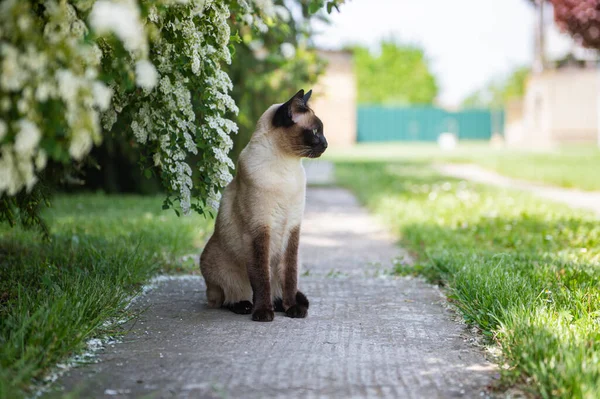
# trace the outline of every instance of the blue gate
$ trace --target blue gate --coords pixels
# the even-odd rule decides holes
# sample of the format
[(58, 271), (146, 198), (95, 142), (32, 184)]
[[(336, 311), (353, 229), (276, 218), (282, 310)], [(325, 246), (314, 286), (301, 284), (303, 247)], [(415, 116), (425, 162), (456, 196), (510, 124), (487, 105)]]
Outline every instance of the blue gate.
[(504, 111), (494, 110), (483, 110), (476, 109), (452, 112), (433, 107), (405, 107), (359, 106), (357, 114), (357, 141), (362, 142), (410, 141), (435, 141), (441, 133), (448, 132), (456, 134), (460, 140), (489, 140), (493, 133), (503, 133), (504, 123)]

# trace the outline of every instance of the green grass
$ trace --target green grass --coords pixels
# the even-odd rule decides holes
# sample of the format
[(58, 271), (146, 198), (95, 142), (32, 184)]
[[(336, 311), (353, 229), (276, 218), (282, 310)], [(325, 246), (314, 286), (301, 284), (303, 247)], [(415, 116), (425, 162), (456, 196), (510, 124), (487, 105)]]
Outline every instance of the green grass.
[(333, 149), (326, 153), (326, 158), (336, 161), (350, 160), (357, 161), (390, 161), (409, 160), (446, 163), (474, 163), (488, 169), (493, 170), (505, 176), (563, 187), (574, 188), (591, 191), (600, 189), (600, 178), (597, 171), (600, 170), (600, 149), (594, 146), (585, 146), (567, 147), (552, 151), (540, 152), (501, 148), (493, 148), (487, 143), (479, 142), (461, 142), (455, 150), (449, 151), (442, 151), (433, 143), (410, 143), (361, 144), (348, 149)]
[(489, 340), (499, 346), (502, 354), (504, 386), (517, 384), (543, 398), (600, 398), (600, 222), (596, 216), (535, 198), (527, 194), (481, 186), (439, 176), (426, 162), (399, 163), (366, 162), (338, 163), (336, 172), (339, 183), (353, 190), (367, 206), (389, 224), (418, 259), (417, 265), (397, 267), (398, 274), (421, 274), (447, 287), (450, 300), (458, 307), (467, 322), (477, 325)]
[(106, 320), (127, 318), (124, 308), (130, 298), (148, 278), (160, 271), (170, 273), (195, 270), (194, 261), (181, 261), (181, 255), (198, 254), (212, 223), (200, 216), (177, 218), (172, 211), (161, 211), (162, 198), (156, 197), (78, 195), (57, 197), (45, 215), (51, 228), (52, 242), (44, 242), (36, 232), (0, 226), (0, 397), (12, 398), (30, 395), (32, 384), (39, 384), (54, 365), (65, 360), (71, 355), (84, 349), (86, 341), (90, 338), (115, 333), (115, 327), (104, 324)]

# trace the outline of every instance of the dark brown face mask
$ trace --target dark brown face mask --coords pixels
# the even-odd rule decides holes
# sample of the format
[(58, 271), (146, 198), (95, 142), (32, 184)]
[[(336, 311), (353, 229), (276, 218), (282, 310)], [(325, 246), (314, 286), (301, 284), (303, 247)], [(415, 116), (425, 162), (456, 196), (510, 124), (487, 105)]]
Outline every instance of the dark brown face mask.
[(278, 108), (272, 120), (272, 125), (276, 128), (280, 128), (285, 136), (284, 143), (287, 139), (288, 143), (283, 147), (287, 147), (288, 151), (297, 156), (302, 157), (316, 158), (323, 154), (328, 145), (323, 130), (323, 123), (314, 113), (307, 104), (312, 94), (312, 90), (308, 91), (305, 95), (304, 90), (300, 90), (289, 100)]

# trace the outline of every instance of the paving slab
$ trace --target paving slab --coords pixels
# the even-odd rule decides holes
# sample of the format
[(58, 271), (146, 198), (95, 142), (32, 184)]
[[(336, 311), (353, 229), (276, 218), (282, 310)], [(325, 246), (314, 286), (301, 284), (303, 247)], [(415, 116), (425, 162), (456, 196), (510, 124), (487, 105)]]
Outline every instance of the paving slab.
[(472, 164), (446, 164), (437, 166), (437, 170), (441, 173), (445, 175), (478, 183), (494, 185), (500, 187), (522, 190), (530, 192), (538, 196), (555, 201), (564, 203), (574, 208), (585, 209), (600, 215), (600, 192), (594, 192), (556, 187), (507, 177)]
[(304, 267), (299, 285), (311, 302), (307, 319), (291, 319), (278, 312), (273, 323), (252, 322), (249, 315), (236, 315), (228, 311), (207, 309), (204, 283), (200, 277), (186, 277), (167, 279), (134, 303), (136, 309), (145, 309), (121, 343), (110, 346), (100, 353), (98, 363), (70, 370), (59, 382), (66, 391), (87, 398), (223, 398), (470, 398), (488, 396), (487, 388), (497, 371), (494, 365), (487, 361), (481, 348), (472, 343), (474, 337), (466, 327), (456, 321), (456, 315), (445, 306), (446, 300), (439, 290), (419, 279), (394, 277), (387, 273), (396, 258), (408, 262), (411, 258), (395, 244), (393, 238), (360, 206), (349, 192), (338, 188), (312, 188), (308, 190), (306, 215), (302, 230), (301, 250)]

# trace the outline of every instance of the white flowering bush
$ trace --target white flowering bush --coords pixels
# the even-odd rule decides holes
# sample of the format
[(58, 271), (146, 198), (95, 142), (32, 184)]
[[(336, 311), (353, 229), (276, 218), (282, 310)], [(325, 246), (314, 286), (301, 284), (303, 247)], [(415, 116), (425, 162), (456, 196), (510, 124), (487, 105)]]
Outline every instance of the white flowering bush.
[[(14, 221), (23, 207), (35, 219), (34, 205), (45, 198), (38, 182), (57, 182), (79, 165), (105, 134), (131, 136), (131, 145), (139, 152), (147, 174), (155, 174), (161, 179), (167, 195), (163, 208), (175, 207), (185, 213), (217, 208), (220, 190), (231, 180), (234, 165), (228, 156), (237, 127), (231, 118), (237, 114), (238, 108), (230, 95), (232, 83), (223, 66), (232, 62), (231, 40), (240, 38), (231, 32), (231, 26), (265, 32), (286, 14), (270, 0), (2, 0), (0, 4), (0, 220)], [(293, 58), (296, 52), (294, 46), (286, 44), (279, 49), (285, 58)], [(323, 7), (324, 1), (314, 0), (312, 7)]]

